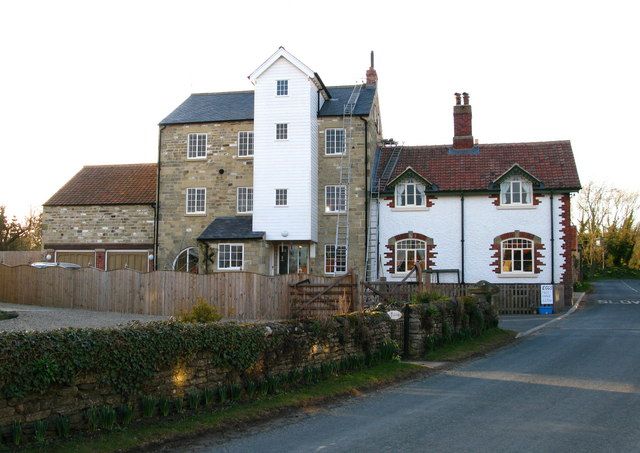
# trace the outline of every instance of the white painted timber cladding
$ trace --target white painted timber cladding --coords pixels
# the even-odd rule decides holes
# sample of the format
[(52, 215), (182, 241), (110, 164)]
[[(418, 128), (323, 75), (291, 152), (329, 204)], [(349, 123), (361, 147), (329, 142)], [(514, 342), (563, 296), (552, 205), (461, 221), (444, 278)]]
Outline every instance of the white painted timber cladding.
[[(485, 280), (495, 283), (549, 283), (551, 279), (551, 229), (550, 196), (541, 197), (539, 205), (523, 209), (507, 209), (494, 206), (493, 200), (486, 195), (467, 195), (464, 202), (465, 214), (465, 282), (470, 283)], [(432, 207), (421, 211), (402, 210), (398, 208), (388, 208), (388, 200), (380, 200), (380, 251), (383, 268), (381, 274), (391, 280), (400, 280), (404, 275), (397, 276), (389, 273), (386, 263), (390, 260), (383, 255), (389, 250), (385, 247), (391, 237), (411, 231), (425, 235), (433, 239), (436, 253), (434, 269), (461, 269), (461, 204), (459, 196), (437, 196)], [(532, 277), (512, 277), (502, 276), (494, 272), (494, 251), (491, 247), (496, 236), (516, 230), (529, 233), (540, 237), (543, 243), (541, 272)], [(554, 196), (553, 217), (555, 245), (555, 282), (559, 283), (562, 273), (562, 267), (564, 263), (560, 200), (560, 196)], [(440, 282), (456, 282), (455, 274), (441, 274)]]
[[(317, 241), (317, 142), (317, 95), (315, 87), (308, 77), (284, 58), (280, 58), (256, 79), (254, 114), (254, 195), (253, 230), (266, 232), (266, 240), (306, 240)], [(288, 207), (275, 207), (275, 192), (277, 188), (288, 189)], [(288, 140), (275, 140), (275, 123), (288, 123)], [(289, 96), (276, 96), (276, 80), (288, 80)]]

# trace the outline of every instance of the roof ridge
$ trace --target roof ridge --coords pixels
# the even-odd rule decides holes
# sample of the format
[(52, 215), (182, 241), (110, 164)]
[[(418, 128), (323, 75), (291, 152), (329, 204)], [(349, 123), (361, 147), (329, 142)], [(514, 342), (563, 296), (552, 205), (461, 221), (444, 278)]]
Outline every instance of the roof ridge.
[(213, 92), (209, 92), (191, 93), (191, 96), (199, 96), (214, 95), (231, 94), (250, 93), (254, 93), (255, 90), (239, 90), (235, 91), (229, 91)]
[[(569, 143), (570, 145), (571, 140), (550, 140), (546, 141), (517, 142), (491, 143), (479, 143), (475, 146), (485, 147), (490, 146), (502, 146), (525, 145), (537, 145), (548, 144)], [(438, 145), (402, 145), (403, 149), (407, 149), (442, 148), (449, 148), (453, 146), (452, 144), (442, 144)], [(392, 149), (400, 145), (398, 145), (393, 147), (384, 147), (381, 149)]]
[(134, 163), (128, 164), (130, 163), (120, 164), (100, 164), (88, 165), (84, 165), (83, 168), (88, 168), (109, 167), (123, 167), (130, 166), (128, 167), (135, 166), (157, 166), (157, 163), (153, 162), (149, 162), (151, 163)]

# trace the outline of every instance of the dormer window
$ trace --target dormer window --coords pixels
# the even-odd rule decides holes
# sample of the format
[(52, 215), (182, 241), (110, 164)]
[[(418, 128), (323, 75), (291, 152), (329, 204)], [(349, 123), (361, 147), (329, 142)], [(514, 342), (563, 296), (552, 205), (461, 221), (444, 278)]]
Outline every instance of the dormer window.
[(532, 205), (532, 183), (521, 178), (512, 178), (512, 179), (504, 181), (500, 184), (501, 190), (501, 205), (509, 205), (513, 206), (524, 205)]
[(395, 207), (425, 207), (424, 186), (416, 182), (412, 177), (396, 185), (396, 198)]
[(278, 80), (277, 83), (276, 95), (279, 96), (288, 96), (288, 80)]

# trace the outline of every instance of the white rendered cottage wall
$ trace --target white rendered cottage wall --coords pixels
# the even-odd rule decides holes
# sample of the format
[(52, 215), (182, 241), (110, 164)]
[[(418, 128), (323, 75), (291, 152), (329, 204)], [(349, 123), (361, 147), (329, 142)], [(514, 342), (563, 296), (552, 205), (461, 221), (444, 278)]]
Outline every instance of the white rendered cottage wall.
[[(485, 195), (465, 195), (464, 205), (465, 211), (465, 281), (471, 283), (481, 280), (497, 283), (550, 283), (551, 279), (551, 225), (550, 200), (549, 196), (538, 197), (540, 203), (529, 208), (513, 209), (495, 206), (492, 199)], [(389, 200), (380, 200), (380, 252), (383, 265), (381, 275), (390, 280), (400, 280), (404, 275), (390, 274), (385, 254), (389, 251), (386, 246), (390, 238), (410, 231), (421, 234), (433, 239), (435, 256), (433, 269), (461, 269), (461, 203), (460, 196), (448, 196), (438, 195), (430, 208), (419, 210), (406, 210), (388, 207)], [(495, 251), (490, 248), (496, 237), (516, 230), (539, 236), (543, 245), (540, 273), (530, 277), (508, 277), (495, 273)], [(560, 282), (564, 261), (562, 231), (562, 209), (560, 196), (554, 196), (553, 216), (555, 245), (555, 283)], [(440, 282), (456, 282), (455, 274), (441, 274)]]
[[(255, 89), (254, 122), (254, 196), (253, 231), (266, 231), (266, 240), (306, 240), (317, 241), (317, 222), (313, 220), (312, 213), (317, 213), (317, 94), (314, 86), (307, 76), (282, 56), (257, 78)], [(275, 189), (288, 189), (288, 205), (284, 206), (275, 206)], [(288, 123), (288, 139), (276, 140), (276, 123)], [(276, 96), (276, 84), (278, 80), (288, 80), (288, 96)]]

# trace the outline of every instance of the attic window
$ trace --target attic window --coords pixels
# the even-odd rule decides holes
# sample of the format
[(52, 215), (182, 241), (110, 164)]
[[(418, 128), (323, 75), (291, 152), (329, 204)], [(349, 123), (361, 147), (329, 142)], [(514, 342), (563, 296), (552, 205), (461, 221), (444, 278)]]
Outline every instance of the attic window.
[(421, 207), (425, 206), (424, 199), (424, 187), (420, 184), (416, 183), (413, 178), (409, 178), (396, 186), (396, 207)]
[(530, 182), (518, 177), (501, 182), (500, 186), (501, 190), (501, 205), (532, 205), (532, 185)]
[(288, 80), (278, 80), (277, 83), (277, 87), (276, 92), (277, 96), (288, 96)]

